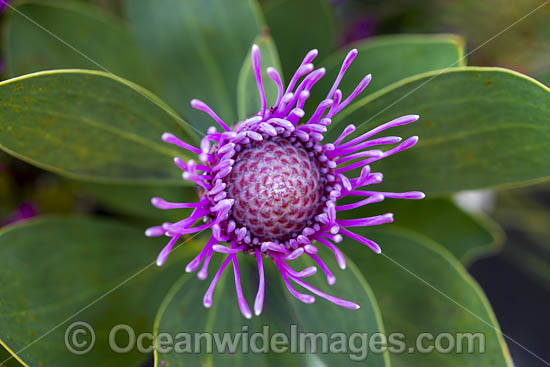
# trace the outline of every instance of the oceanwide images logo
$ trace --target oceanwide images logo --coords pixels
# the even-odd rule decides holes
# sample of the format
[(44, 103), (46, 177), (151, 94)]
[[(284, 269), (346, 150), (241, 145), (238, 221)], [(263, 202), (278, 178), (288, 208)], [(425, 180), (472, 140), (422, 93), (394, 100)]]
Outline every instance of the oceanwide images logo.
[[(426, 354), (431, 353), (456, 353), (479, 354), (485, 352), (485, 336), (481, 333), (441, 333), (437, 334), (419, 333), (411, 337), (398, 332), (388, 334), (380, 333), (317, 333), (301, 331), (297, 325), (291, 324), (286, 332), (272, 331), (269, 325), (264, 325), (260, 331), (251, 332), (248, 326), (243, 326), (240, 331), (235, 333), (223, 332), (185, 332), (175, 333), (159, 332), (156, 336), (152, 333), (137, 333), (130, 325), (120, 324), (113, 327), (106, 338), (99, 338), (103, 340), (108, 339), (108, 348), (116, 353), (123, 354), (136, 350), (144, 354), (149, 354), (156, 350), (160, 354), (174, 353), (179, 354), (203, 354), (220, 353), (265, 354), (269, 353), (282, 354), (286, 353), (297, 354), (311, 353), (316, 354), (346, 354), (351, 361), (365, 361), (369, 353), (378, 354), (388, 352), (393, 354), (412, 353)], [(77, 355), (84, 355), (97, 347), (95, 329), (88, 323), (80, 321), (69, 325), (65, 333), (65, 345), (70, 352)]]

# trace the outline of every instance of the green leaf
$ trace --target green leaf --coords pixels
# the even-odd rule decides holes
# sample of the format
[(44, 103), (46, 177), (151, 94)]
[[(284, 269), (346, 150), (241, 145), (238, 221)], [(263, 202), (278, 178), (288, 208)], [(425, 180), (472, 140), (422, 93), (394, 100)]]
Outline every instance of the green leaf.
[[(242, 66), (240, 71), (237, 90), (238, 119), (241, 121), (256, 114), (261, 108), (261, 102), (255, 77), (252, 67), (250, 51)], [(264, 90), (266, 94), (267, 104), (267, 108), (273, 105), (277, 99), (278, 91), (276, 84), (271, 80), (265, 71), (267, 67), (273, 67), (280, 71), (281, 69), (277, 49), (270, 37), (265, 35), (259, 35), (254, 42), (260, 47), (261, 52), (262, 78)]]
[[(306, 349), (290, 354), (292, 335), (294, 329), (296, 348), (299, 348), (299, 333), (327, 333), (328, 343), (334, 343), (334, 333), (345, 333), (348, 337), (355, 332), (363, 332), (374, 333), (383, 331), (378, 308), (368, 285), (356, 268), (351, 263), (351, 269), (337, 274), (339, 285), (331, 289), (331, 293), (337, 293), (360, 303), (362, 308), (358, 310), (346, 310), (320, 299), (311, 305), (303, 305), (289, 296), (274, 265), (269, 260), (264, 262), (266, 273), (266, 294), (264, 310), (261, 316), (247, 320), (241, 315), (237, 302), (231, 265), (226, 269), (217, 286), (211, 309), (203, 309), (202, 298), (211, 281), (202, 282), (187, 274), (183, 275), (168, 293), (159, 310), (155, 324), (155, 336), (164, 333), (175, 335), (179, 332), (191, 333), (190, 347), (194, 348), (193, 340), (197, 340), (196, 333), (217, 333), (219, 338), (230, 338), (237, 343), (235, 353), (219, 347), (213, 338), (213, 353), (205, 353), (206, 347), (203, 342), (202, 353), (171, 350), (155, 353), (155, 366), (161, 366), (161, 360), (169, 366), (205, 365), (218, 366), (242, 366), (247, 365), (270, 366), (292, 366), (321, 365), (314, 361), (321, 361), (327, 365), (336, 362), (346, 366), (353, 362), (349, 356), (360, 358), (360, 351), (327, 355), (320, 352), (309, 354)], [(258, 270), (254, 258), (250, 256), (239, 256), (239, 269), (244, 295), (251, 309), (257, 289)], [(284, 333), (288, 339), (287, 350), (277, 354), (272, 351), (270, 342), (275, 333)], [(387, 354), (373, 354), (365, 355), (360, 363), (364, 364), (365, 359), (374, 366), (384, 366), (388, 359)], [(211, 279), (221, 263), (221, 257), (215, 255), (209, 267)], [(253, 353), (254, 346), (261, 348), (265, 339), (270, 349), (257, 353)], [(315, 275), (320, 280), (314, 285), (327, 289), (321, 283), (326, 281), (322, 275)], [(252, 337), (255, 333), (266, 334), (257, 341), (253, 346)], [(248, 354), (242, 351), (248, 345)], [(248, 338), (249, 343), (244, 343), (243, 338)], [(179, 341), (183, 341), (185, 337), (181, 336)]]
[(383, 202), (372, 205), (367, 205), (357, 209), (338, 213), (344, 218), (356, 218), (377, 215), (381, 213), (392, 212), (395, 218), (393, 224), (422, 234), (437, 242), (448, 250), (463, 263), (467, 264), (477, 257), (498, 250), (503, 240), (503, 233), (499, 226), (485, 216), (478, 215), (474, 216), (457, 207), (452, 201), (446, 198), (436, 198), (430, 199), (426, 198), (422, 200), (401, 200), (387, 199)]
[(318, 49), (321, 55), (328, 55), (333, 48), (334, 38), (334, 20), (328, 3), (324, 0), (273, 0), (265, 5), (265, 14), (270, 32), (279, 49), (283, 68), (283, 73), (289, 80), (308, 51), (312, 49)]
[[(358, 264), (361, 271), (368, 280), (379, 303), (385, 329), (389, 336), (392, 332), (404, 334), (405, 349), (400, 353), (396, 353), (401, 346), (395, 345), (396, 349), (390, 351), (391, 366), (479, 366), (483, 365), (506, 366), (512, 365), (507, 347), (499, 331), (499, 327), (488, 301), (480, 288), (457, 260), (444, 248), (427, 238), (412, 232), (393, 228), (371, 230), (361, 229), (357, 232), (381, 244), (383, 254), (375, 255), (359, 243), (346, 239), (341, 246), (342, 250)], [(449, 353), (435, 350), (430, 353), (418, 352), (417, 337), (420, 333), (429, 333), (433, 335), (434, 341), (424, 340), (423, 346), (435, 345), (435, 340), (440, 333), (450, 333), (454, 338), (460, 333), (482, 333), (484, 337), (485, 353), (480, 352), (479, 334), (473, 352), (468, 354), (464, 338), (462, 353), (455, 348)], [(408, 350), (412, 347), (416, 352), (412, 353)]]
[(161, 197), (166, 200), (172, 202), (185, 202), (190, 203), (198, 201), (196, 187), (186, 186), (146, 185), (123, 185), (92, 183), (84, 183), (80, 185), (84, 190), (91, 195), (107, 208), (117, 213), (124, 214), (135, 217), (148, 218), (154, 218), (161, 223), (165, 221), (178, 221), (189, 216), (192, 209), (162, 210), (155, 208), (151, 203), (151, 197)]
[(214, 109), (230, 126), (237, 119), (236, 94), (239, 71), (255, 37), (261, 33), (264, 23), (255, 0), (191, 0), (181, 1), (177, 0), (141, 1), (125, 0), (129, 20), (134, 30), (138, 42), (154, 66), (158, 82), (164, 98), (170, 104), (199, 130), (204, 132), (213, 123), (207, 115), (190, 107), (188, 102), (193, 98), (201, 99)]
[(405, 200), (396, 200), (386, 205), (381, 205), (380, 212), (392, 211), (396, 215), (395, 224), (423, 234), (443, 246), (465, 265), (469, 264), (478, 257), (497, 251), (501, 246), (504, 236), (500, 227), (489, 218), (480, 214), (472, 215), (462, 210), (451, 201), (443, 198), (436, 198), (417, 201)]
[(341, 112), (335, 119), (327, 141), (337, 136), (349, 122), (358, 126), (353, 136), (361, 134), (376, 126), (400, 116), (410, 114), (418, 114), (422, 117), (416, 123), (391, 129), (388, 134), (406, 137), (416, 135), (420, 137), (419, 143), (413, 148), (375, 163), (372, 167), (384, 173), (383, 189), (394, 191), (419, 189), (428, 194), (442, 194), (456, 191), (522, 183), (541, 179), (550, 175), (550, 90), (543, 85), (523, 75), (506, 69), (473, 67), (436, 71), (409, 78), (394, 84), (360, 100)]
[[(156, 291), (166, 289), (165, 283), (155, 281), (159, 271), (153, 262), (165, 242), (165, 238), (149, 239), (144, 236), (142, 229), (109, 221), (93, 219), (50, 217), (11, 226), (0, 231), (0, 276), (3, 282), (0, 292), (0, 340), (23, 361), (30, 366), (52, 365), (61, 366), (92, 365), (96, 366), (137, 365), (147, 359), (147, 355), (139, 353), (135, 348), (128, 354), (116, 353), (110, 349), (108, 340), (111, 329), (118, 324), (129, 324), (137, 334), (151, 330), (155, 311), (160, 302)], [(90, 352), (84, 355), (76, 355), (69, 352), (63, 341), (66, 330), (72, 323), (81, 321), (90, 324), (95, 330), (96, 344)]]
[(373, 37), (353, 44), (334, 53), (322, 61), (319, 65), (326, 68), (326, 73), (311, 91), (312, 95), (308, 101), (308, 107), (315, 106), (326, 97), (340, 70), (343, 61), (349, 51), (355, 47), (358, 51), (358, 55), (346, 72), (339, 86), (345, 96), (352, 92), (358, 83), (368, 74), (372, 74), (372, 80), (362, 95), (370, 95), (391, 84), (411, 76), (430, 71), (465, 65), (463, 39), (455, 35), (437, 34), (435, 35), (398, 35)]
[(156, 97), (140, 87), (115, 76), (101, 72), (78, 70), (60, 70), (33, 74), (0, 82), (0, 148), (10, 154), (37, 166), (71, 178), (83, 180), (118, 182), (156, 182), (181, 184), (181, 171), (174, 167), (172, 160), (174, 156), (188, 157), (185, 150), (175, 148), (161, 141), (161, 135), (165, 132), (170, 132), (190, 143), (194, 143), (194, 137), (181, 119)]
[(4, 47), (6, 58), (6, 72), (11, 77), (44, 70), (67, 68), (97, 69), (110, 72), (148, 87), (153, 87), (153, 81), (148, 67), (129, 29), (119, 20), (111, 16), (100, 9), (80, 2), (55, 2), (51, 3), (28, 1), (15, 5), (15, 9), (8, 12)]

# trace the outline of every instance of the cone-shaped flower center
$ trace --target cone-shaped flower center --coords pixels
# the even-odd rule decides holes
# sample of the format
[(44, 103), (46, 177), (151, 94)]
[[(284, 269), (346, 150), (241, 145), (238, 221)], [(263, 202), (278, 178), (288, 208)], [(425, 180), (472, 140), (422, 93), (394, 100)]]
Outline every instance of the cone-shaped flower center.
[(241, 225), (247, 227), (252, 234), (263, 240), (284, 240), (298, 235), (300, 230), (304, 228), (320, 210), (320, 201), (323, 187), (316, 158), (313, 153), (309, 154), (299, 141), (290, 142), (287, 138), (275, 138), (253, 143), (237, 155), (233, 169), (226, 182), (228, 189), (228, 196), (236, 201), (232, 210), (233, 218)]

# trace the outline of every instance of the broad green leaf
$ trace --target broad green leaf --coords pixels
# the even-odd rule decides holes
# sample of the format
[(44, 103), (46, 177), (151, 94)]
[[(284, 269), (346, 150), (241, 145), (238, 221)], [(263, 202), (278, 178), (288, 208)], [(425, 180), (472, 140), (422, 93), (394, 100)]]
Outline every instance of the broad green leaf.
[(465, 265), (469, 264), (478, 257), (497, 251), (501, 247), (504, 236), (500, 227), (489, 218), (480, 214), (472, 215), (462, 210), (451, 201), (443, 198), (436, 198), (417, 201), (409, 200), (395, 200), (381, 205), (380, 212), (392, 211), (395, 215), (395, 224), (420, 233), (428, 237), (443, 246)]
[(391, 84), (411, 76), (430, 71), (465, 65), (464, 52), (464, 42), (459, 36), (440, 34), (438, 35), (402, 35), (380, 36), (374, 37), (354, 43), (332, 54), (326, 59), (322, 54), (323, 60), (318, 65), (326, 68), (326, 75), (312, 88), (308, 106), (316, 105), (327, 95), (339, 72), (343, 61), (347, 53), (355, 47), (358, 51), (358, 55), (344, 75), (339, 87), (343, 93), (344, 97), (353, 91), (357, 84), (368, 74), (372, 74), (372, 79), (362, 96), (370, 95)]
[(173, 0), (143, 1), (125, 0), (127, 15), (140, 45), (154, 67), (162, 96), (195, 127), (203, 131), (215, 123), (205, 114), (191, 109), (189, 103), (192, 98), (198, 98), (210, 105), (230, 126), (237, 119), (236, 94), (239, 71), (255, 37), (263, 31), (264, 23), (255, 0)]
[(452, 201), (445, 198), (424, 199), (420, 200), (409, 200), (387, 199), (381, 203), (363, 206), (359, 209), (347, 211), (341, 213), (342, 218), (353, 218), (371, 216), (389, 212), (394, 214), (394, 225), (400, 226), (422, 234), (437, 242), (448, 250), (463, 263), (467, 264), (477, 257), (497, 250), (503, 240), (502, 230), (487, 217), (479, 215), (474, 216), (457, 207)]
[(507, 69), (472, 67), (436, 71), (409, 78), (394, 84), (360, 100), (341, 112), (335, 119), (327, 141), (337, 136), (349, 122), (358, 126), (353, 136), (361, 134), (376, 126), (400, 116), (410, 114), (420, 114), (420, 120), (412, 124), (391, 129), (387, 134), (405, 137), (416, 135), (421, 139), (415, 147), (373, 164), (373, 169), (382, 171), (386, 177), (381, 185), (384, 190), (421, 190), (428, 194), (440, 194), (463, 190), (514, 184), (538, 180), (550, 175), (550, 90), (543, 85), (525, 76)]
[[(396, 349), (390, 350), (391, 365), (396, 367), (403, 366), (490, 366), (512, 366), (509, 353), (492, 310), (483, 292), (459, 262), (444, 248), (427, 238), (412, 232), (391, 227), (373, 230), (360, 229), (355, 231), (379, 243), (382, 248), (382, 254), (376, 255), (359, 243), (345, 239), (340, 247), (359, 267), (364, 276), (369, 280), (379, 304), (385, 329), (388, 334), (399, 333), (405, 335), (401, 345), (393, 344)], [(434, 346), (435, 340), (441, 333), (449, 333), (454, 337), (463, 332), (462, 352), (458, 352), (457, 346), (449, 352), (435, 350), (430, 353), (421, 353), (417, 347), (417, 336), (422, 333), (429, 333), (433, 335), (434, 340), (424, 340), (423, 346)], [(472, 350), (468, 353), (465, 333), (478, 334)], [(481, 352), (480, 338), (484, 338), (484, 352)], [(443, 347), (449, 346), (444, 342)]]
[[(252, 69), (251, 57), (249, 53), (244, 62), (240, 71), (237, 89), (238, 118), (241, 121), (256, 114), (261, 108), (261, 102), (257, 85), (254, 73)], [(274, 105), (278, 95), (278, 90), (276, 85), (269, 77), (265, 71), (267, 67), (274, 67), (280, 72), (280, 64), (277, 49), (269, 36), (262, 34), (255, 39), (254, 43), (260, 47), (261, 53), (262, 75), (262, 81), (267, 101), (267, 108)]]
[(156, 97), (135, 84), (102, 72), (78, 70), (60, 70), (32, 74), (0, 82), (0, 148), (10, 154), (37, 166), (71, 178), (95, 181), (181, 183), (181, 171), (173, 166), (173, 156), (187, 157), (187, 151), (161, 142), (161, 135), (165, 132), (171, 132), (190, 143), (194, 143), (194, 136), (182, 120)]
[(129, 29), (119, 20), (111, 16), (100, 9), (80, 2), (26, 2), (15, 5), (15, 9), (8, 12), (4, 47), (6, 58), (6, 71), (9, 77), (12, 77), (44, 70), (70, 68), (96, 69), (110, 72), (147, 87), (153, 87), (150, 71)]
[[(336, 265), (333, 254), (327, 249), (319, 248), (319, 257), (324, 260), (331, 269), (337, 280), (333, 286), (328, 286), (324, 274), (320, 268), (314, 276), (305, 279), (308, 283), (324, 292), (337, 297), (352, 301), (360, 305), (360, 309), (352, 310), (339, 307), (317, 296), (315, 303), (309, 305), (300, 302), (287, 292), (286, 296), (291, 305), (300, 328), (306, 332), (326, 334), (329, 346), (339, 338), (338, 334), (344, 333), (346, 337), (346, 342), (351, 340), (350, 336), (356, 334), (365, 334), (372, 338), (376, 339), (375, 334), (384, 334), (384, 328), (381, 317), (381, 313), (376, 299), (369, 284), (357, 266), (348, 258), (346, 270), (340, 270)], [(316, 356), (327, 366), (350, 366), (357, 365), (380, 366), (390, 366), (389, 354), (383, 348), (369, 350), (369, 338), (361, 342), (364, 343), (364, 350), (344, 353), (320, 353), (322, 342), (317, 340), (317, 351)], [(293, 267), (298, 270), (304, 269), (309, 266), (316, 266), (315, 262), (299, 259)], [(351, 342), (360, 345), (359, 337)], [(296, 284), (295, 289), (299, 291), (304, 290)]]
[(267, 2), (265, 8), (265, 14), (270, 32), (279, 50), (285, 79), (289, 80), (308, 51), (312, 49), (318, 49), (321, 55), (328, 55), (334, 45), (334, 20), (328, 2), (324, 0), (274, 0)]
[[(152, 330), (154, 313), (160, 302), (157, 291), (168, 288), (166, 282), (157, 282), (156, 277), (161, 274), (153, 261), (165, 242), (165, 238), (151, 239), (144, 237), (142, 229), (109, 221), (95, 219), (50, 217), (7, 227), (0, 231), (0, 277), (3, 282), (0, 292), (0, 341), (29, 366), (61, 366), (92, 365), (97, 366), (138, 365), (149, 357), (134, 349), (128, 354), (114, 353), (109, 346), (109, 334), (114, 326), (120, 324), (130, 325), (137, 334)], [(64, 336), (69, 325), (78, 321), (86, 322), (94, 328), (97, 342), (90, 352), (84, 355), (77, 355), (70, 353), (64, 343)]]
[(192, 209), (161, 210), (152, 206), (151, 201), (151, 197), (161, 197), (168, 201), (193, 203), (198, 201), (196, 189), (190, 186), (142, 185), (124, 185), (93, 183), (84, 183), (80, 185), (86, 193), (90, 194), (101, 204), (114, 212), (134, 217), (149, 218), (154, 218), (161, 223), (164, 221), (178, 221), (187, 217)]

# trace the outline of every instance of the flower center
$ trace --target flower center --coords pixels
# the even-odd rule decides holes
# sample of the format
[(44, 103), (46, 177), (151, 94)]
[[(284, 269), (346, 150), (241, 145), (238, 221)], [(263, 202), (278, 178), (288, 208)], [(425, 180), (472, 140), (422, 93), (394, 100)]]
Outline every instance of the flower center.
[(247, 227), (250, 232), (261, 240), (284, 240), (295, 236), (312, 221), (314, 215), (319, 214), (323, 189), (318, 164), (314, 155), (310, 156), (305, 148), (298, 142), (291, 143), (287, 139), (278, 137), (253, 143), (238, 153), (233, 169), (226, 181), (228, 196), (235, 200), (232, 212), (234, 219), (242, 225)]

